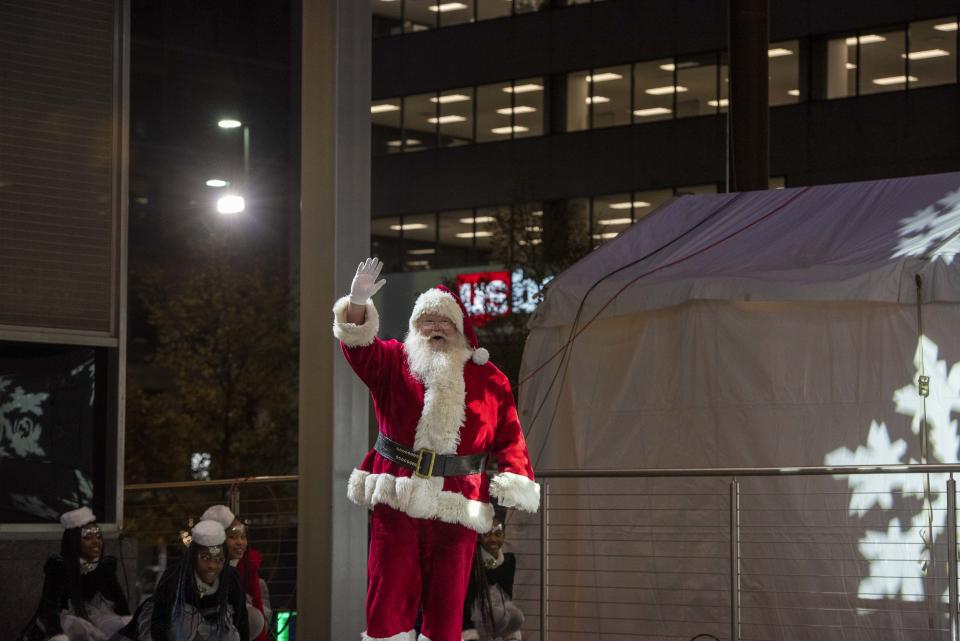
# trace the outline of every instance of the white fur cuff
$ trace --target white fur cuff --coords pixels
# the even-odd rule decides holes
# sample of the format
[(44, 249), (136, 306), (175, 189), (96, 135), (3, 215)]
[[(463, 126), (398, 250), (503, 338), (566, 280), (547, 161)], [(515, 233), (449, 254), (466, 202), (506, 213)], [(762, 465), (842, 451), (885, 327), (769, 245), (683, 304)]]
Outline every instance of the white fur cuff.
[(443, 479), (439, 477), (427, 479), (415, 477), (399, 477), (389, 474), (372, 474), (355, 468), (349, 479), (347, 491), (348, 500), (371, 509), (381, 502), (414, 518), (435, 519), (448, 523), (458, 524), (480, 533), (488, 532), (492, 526), (493, 506), (489, 503), (469, 499), (457, 492), (443, 490)]
[(335, 337), (349, 347), (357, 347), (368, 346), (374, 341), (379, 329), (379, 315), (372, 301), (366, 304), (366, 314), (365, 321), (360, 325), (346, 321), (346, 313), (350, 303), (349, 295), (338, 299), (333, 308), (334, 315), (333, 332)]
[(533, 513), (537, 511), (540, 503), (540, 485), (524, 476), (508, 472), (504, 472), (494, 476), (490, 483), (490, 494), (498, 499), (501, 506), (514, 508)]
[(474, 628), (462, 630), (462, 641), (480, 641), (479, 632)]

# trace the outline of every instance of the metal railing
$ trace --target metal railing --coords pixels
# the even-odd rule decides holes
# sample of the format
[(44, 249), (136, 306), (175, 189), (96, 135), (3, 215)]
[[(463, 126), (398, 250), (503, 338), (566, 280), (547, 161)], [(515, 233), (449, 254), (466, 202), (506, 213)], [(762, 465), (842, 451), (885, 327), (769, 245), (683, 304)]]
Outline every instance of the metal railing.
[(507, 539), (519, 558), (514, 598), (528, 616), (523, 636), (526, 641), (691, 639), (696, 637), (735, 641), (854, 639), (932, 639), (958, 641), (957, 529), (954, 473), (960, 472), (960, 465), (930, 464), (844, 467), (538, 471), (543, 496), (540, 515), (511, 514)]
[[(297, 493), (298, 475), (266, 476), (216, 480), (133, 484), (125, 486), (125, 512), (124, 533), (137, 539), (139, 543), (138, 574), (137, 586), (140, 598), (149, 595), (170, 559), (178, 557), (184, 549), (180, 537), (191, 521), (195, 523), (206, 508), (214, 504), (226, 504), (247, 523), (249, 546), (258, 550), (263, 558), (259, 575), (266, 583), (275, 620), (284, 620), (283, 614), (296, 609)], [(277, 631), (275, 623), (270, 629)]]

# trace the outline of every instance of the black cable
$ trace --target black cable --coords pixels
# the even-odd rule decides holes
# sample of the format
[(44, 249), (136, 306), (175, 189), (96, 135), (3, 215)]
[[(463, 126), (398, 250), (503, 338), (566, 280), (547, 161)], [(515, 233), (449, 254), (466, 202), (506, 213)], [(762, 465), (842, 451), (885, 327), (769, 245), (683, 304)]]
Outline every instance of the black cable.
[[(528, 432), (528, 441), (540, 414), (547, 401), (562, 369), (565, 378), (570, 359), (568, 357), (579, 321), (583, 313), (587, 299), (594, 289), (607, 279), (622, 271), (630, 268), (658, 254), (710, 221), (742, 197), (743, 193), (738, 193), (688, 229), (677, 236), (637, 259), (627, 263), (605, 274), (592, 284), (584, 294), (580, 302), (566, 342), (562, 349), (561, 361), (554, 375), (540, 404), (531, 420)], [(535, 469), (546, 447), (548, 437), (552, 428), (559, 404), (558, 398), (539, 452), (533, 464)], [(669, 208), (666, 206), (659, 211), (664, 211)]]

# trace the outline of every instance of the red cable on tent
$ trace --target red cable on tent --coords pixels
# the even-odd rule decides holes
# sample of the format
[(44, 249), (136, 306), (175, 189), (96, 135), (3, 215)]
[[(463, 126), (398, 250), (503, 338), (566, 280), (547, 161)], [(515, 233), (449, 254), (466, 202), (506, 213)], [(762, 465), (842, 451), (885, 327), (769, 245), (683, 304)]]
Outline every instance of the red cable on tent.
[(616, 292), (611, 297), (600, 309), (555, 352), (545, 361), (539, 365), (519, 382), (520, 386), (525, 383), (567, 349), (583, 331), (587, 329), (614, 300), (629, 287), (640, 279), (662, 270), (684, 262), (713, 248), (742, 233), (753, 226), (769, 218), (783, 209), (809, 190), (809, 186), (799, 190), (788, 200), (757, 219), (709, 245), (686, 256), (643, 273), (628, 282)]

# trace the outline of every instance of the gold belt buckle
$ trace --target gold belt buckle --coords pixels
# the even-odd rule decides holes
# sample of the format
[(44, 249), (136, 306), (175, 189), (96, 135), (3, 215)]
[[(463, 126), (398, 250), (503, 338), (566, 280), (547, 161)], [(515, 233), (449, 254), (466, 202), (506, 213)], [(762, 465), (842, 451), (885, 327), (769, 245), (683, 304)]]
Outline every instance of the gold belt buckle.
[[(435, 451), (427, 448), (423, 448), (418, 451), (417, 463), (414, 472), (417, 477), (424, 478), (431, 478), (436, 460), (436, 455)], [(421, 473), (421, 465), (425, 453), (430, 454), (430, 460), (429, 467), (426, 473)]]

